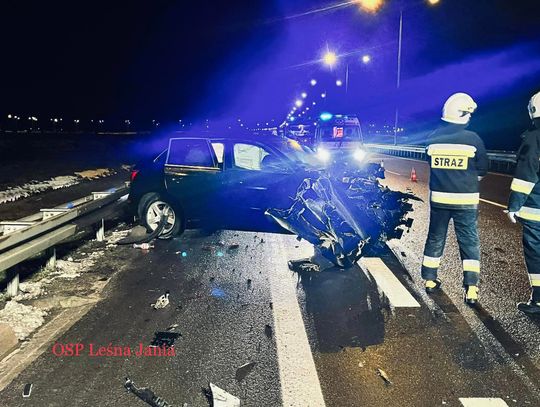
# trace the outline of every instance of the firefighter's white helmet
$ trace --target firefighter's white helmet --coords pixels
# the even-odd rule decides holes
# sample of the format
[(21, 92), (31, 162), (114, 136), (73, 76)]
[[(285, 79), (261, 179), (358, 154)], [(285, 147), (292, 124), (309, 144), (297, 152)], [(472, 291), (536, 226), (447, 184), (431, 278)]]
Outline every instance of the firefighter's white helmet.
[(472, 113), (474, 113), (477, 108), (477, 104), (470, 95), (463, 93), (456, 93), (450, 96), (444, 105), (443, 109), (442, 120), (450, 123), (459, 124), (467, 124), (469, 121)]
[(529, 104), (528, 108), (531, 119), (540, 118), (540, 92), (538, 92), (531, 98)]

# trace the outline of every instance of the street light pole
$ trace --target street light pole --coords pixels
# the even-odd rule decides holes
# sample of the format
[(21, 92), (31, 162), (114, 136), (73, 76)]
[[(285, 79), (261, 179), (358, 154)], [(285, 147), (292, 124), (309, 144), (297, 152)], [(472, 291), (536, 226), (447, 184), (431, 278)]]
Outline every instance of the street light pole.
[(347, 62), (346, 69), (346, 94), (348, 94), (349, 80), (349, 65)]
[(397, 131), (399, 119), (399, 94), (401, 79), (401, 68), (402, 46), (403, 22), (403, 10), (401, 10), (400, 13), (399, 34), (398, 45), (397, 70), (397, 82), (396, 86), (398, 98), (396, 101), (395, 126), (394, 124), (394, 145), (397, 145)]

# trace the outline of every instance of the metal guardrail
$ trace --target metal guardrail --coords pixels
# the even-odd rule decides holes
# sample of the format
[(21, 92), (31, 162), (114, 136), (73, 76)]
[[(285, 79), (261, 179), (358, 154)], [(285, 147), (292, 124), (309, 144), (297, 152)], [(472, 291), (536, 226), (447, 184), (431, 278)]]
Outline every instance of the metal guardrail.
[[(427, 161), (426, 146), (395, 145), (379, 144), (365, 144), (365, 146), (369, 151), (377, 153), (418, 160)], [(516, 152), (496, 151), (488, 151), (489, 165), (489, 171), (508, 173), (513, 173), (516, 161)]]
[[(101, 192), (94, 192), (90, 195), (52, 208), (42, 209), (38, 213), (13, 221), (0, 221), (0, 275), (18, 264), (42, 252), (52, 248), (47, 265), (54, 266), (56, 262), (56, 254), (54, 246), (75, 235), (78, 226), (69, 223), (117, 201), (128, 192), (128, 182), (124, 185)], [(18, 294), (19, 276), (16, 272), (8, 283), (7, 292), (8, 297)], [(103, 221), (96, 234), (98, 240), (103, 237), (104, 231)]]

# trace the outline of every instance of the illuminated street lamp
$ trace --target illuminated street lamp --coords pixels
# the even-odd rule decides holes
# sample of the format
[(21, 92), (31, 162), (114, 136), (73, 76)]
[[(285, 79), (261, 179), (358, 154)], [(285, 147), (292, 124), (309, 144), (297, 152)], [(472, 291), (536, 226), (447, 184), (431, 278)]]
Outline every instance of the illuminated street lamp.
[(301, 95), (301, 97), (304, 99), (308, 97), (306, 96), (308, 96), (306, 92), (303, 92)]
[(428, 0), (428, 3), (431, 5), (435, 5), (439, 3), (441, 1), (439, 0)]
[(376, 12), (383, 6), (384, 2), (383, 0), (356, 0), (356, 2), (362, 10), (366, 11), (367, 12), (374, 13)]
[(328, 51), (324, 54), (323, 59), (323, 63), (327, 66), (331, 68), (332, 68), (337, 64), (338, 58), (335, 52), (329, 51)]
[(321, 94), (321, 98), (326, 98), (326, 96), (327, 96), (325, 92)]
[(314, 79), (313, 78), (310, 82), (311, 86), (315, 86), (317, 83), (318, 82)]
[(363, 55), (362, 58), (362, 62), (365, 64), (369, 64), (367, 63), (371, 62), (371, 56), (369, 55)]
[(299, 108), (302, 107), (303, 103), (303, 101), (299, 99), (295, 101), (295, 106)]
[(337, 81), (336, 79), (336, 84), (339, 88), (340, 87), (343, 85), (343, 81), (339, 79)]

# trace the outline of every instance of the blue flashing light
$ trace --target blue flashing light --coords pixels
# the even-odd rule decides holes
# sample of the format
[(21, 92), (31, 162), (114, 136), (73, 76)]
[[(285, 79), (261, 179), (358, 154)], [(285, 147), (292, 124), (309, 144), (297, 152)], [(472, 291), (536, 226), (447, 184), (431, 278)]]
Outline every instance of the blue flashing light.
[(332, 119), (333, 117), (332, 113), (324, 112), (320, 115), (320, 119), (323, 121), (328, 121)]

